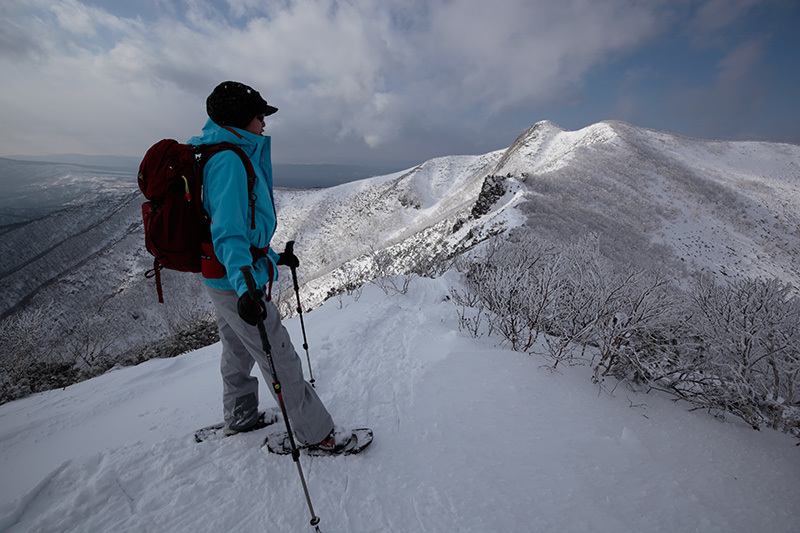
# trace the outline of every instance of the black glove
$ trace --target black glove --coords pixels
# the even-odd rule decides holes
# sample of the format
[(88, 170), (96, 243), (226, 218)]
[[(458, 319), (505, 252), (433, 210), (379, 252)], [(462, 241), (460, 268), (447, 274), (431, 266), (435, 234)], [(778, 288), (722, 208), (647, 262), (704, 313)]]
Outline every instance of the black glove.
[(262, 300), (264, 296), (263, 290), (256, 290), (256, 298), (255, 300), (250, 297), (249, 291), (240, 296), (238, 302), (237, 307), (239, 316), (248, 324), (254, 326), (261, 320), (266, 319), (266, 309)]
[(291, 250), (287, 249), (287, 250), (279, 254), (279, 260), (277, 261), (277, 265), (285, 265), (291, 268), (295, 268), (299, 267), (299, 259), (295, 256)]

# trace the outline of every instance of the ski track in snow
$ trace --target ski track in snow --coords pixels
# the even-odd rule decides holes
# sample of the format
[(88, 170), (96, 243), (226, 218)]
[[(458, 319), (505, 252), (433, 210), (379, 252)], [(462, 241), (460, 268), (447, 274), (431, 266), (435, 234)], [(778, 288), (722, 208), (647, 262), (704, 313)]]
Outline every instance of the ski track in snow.
[[(368, 425), (375, 430), (375, 443), (360, 456), (301, 459), (313, 503), (323, 532), (555, 531), (564, 532), (702, 531), (707, 532), (795, 532), (800, 524), (797, 481), (800, 471), (800, 451), (789, 437), (770, 430), (756, 432), (736, 420), (720, 421), (702, 412), (692, 412), (658, 394), (642, 395), (619, 386), (613, 396), (597, 391), (585, 367), (568, 367), (556, 373), (544, 368), (547, 360), (496, 347), (497, 338), (473, 339), (458, 331), (455, 307), (446, 299), (453, 278), (414, 279), (409, 294), (386, 297), (375, 285), (368, 285), (359, 299), (343, 298), (341, 310), (333, 300), (305, 316), (316, 388), (340, 425)], [(270, 429), (195, 445), (191, 432), (220, 418), (219, 344), (179, 357), (116, 370), (95, 379), (0, 406), (0, 532), (121, 532), (313, 531), (295, 464), (289, 457), (270, 455), (260, 446)], [(297, 347), (303, 342), (297, 318), (286, 322)], [(263, 381), (261, 394), (264, 407), (273, 405)]]

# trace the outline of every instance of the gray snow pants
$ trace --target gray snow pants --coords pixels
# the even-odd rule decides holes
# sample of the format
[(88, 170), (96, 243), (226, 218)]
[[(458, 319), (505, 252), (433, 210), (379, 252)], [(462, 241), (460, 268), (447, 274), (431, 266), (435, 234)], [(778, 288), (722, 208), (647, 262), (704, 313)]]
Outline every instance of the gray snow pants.
[[(257, 362), (277, 402), (277, 398), (272, 386), (272, 375), (267, 357), (263, 350), (258, 328), (245, 323), (237, 313), (238, 296), (235, 291), (206, 288), (217, 311), (217, 319), (222, 346), (221, 371), (223, 382), (223, 403), (225, 427), (229, 429), (246, 429), (255, 421), (258, 411), (258, 379), (250, 373)], [(287, 331), (281, 322), (278, 309), (272, 301), (264, 302), (268, 314), (264, 321), (274, 364), (291, 424), (298, 441), (304, 445), (316, 444), (324, 440), (334, 426), (331, 416), (311, 385), (304, 380), (300, 358), (294, 349)]]

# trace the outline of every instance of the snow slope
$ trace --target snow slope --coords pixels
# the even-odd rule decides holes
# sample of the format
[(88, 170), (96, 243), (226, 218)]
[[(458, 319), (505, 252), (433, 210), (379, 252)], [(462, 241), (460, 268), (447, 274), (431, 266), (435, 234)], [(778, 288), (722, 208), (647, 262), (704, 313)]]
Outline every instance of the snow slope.
[[(602, 252), (618, 263), (646, 269), (662, 268), (682, 281), (701, 271), (723, 278), (762, 277), (800, 285), (800, 145), (779, 143), (702, 141), (636, 127), (619, 121), (605, 121), (571, 132), (545, 120), (530, 127), (507, 149), (484, 154), (436, 158), (404, 171), (317, 190), (277, 190), (279, 227), (273, 242), (278, 251), (291, 239), (303, 268), (299, 279), (310, 309), (332, 295), (367, 281), (377, 274), (377, 258), (388, 258), (390, 274), (421, 270), (431, 263), (438, 265), (488, 236), (513, 230), (565, 244), (591, 232), (598, 234)], [(43, 217), (0, 226), (0, 313), (5, 318), (18, 317), (26, 310), (47, 309), (55, 339), (65, 345), (81, 340), (76, 330), (106, 331), (107, 351), (115, 361), (132, 361), (149, 356), (154, 340), (174, 338), (177, 325), (188, 323), (186, 309), (202, 313), (211, 306), (199, 281), (191, 276), (164, 271), (165, 305), (156, 305), (155, 284), (143, 274), (154, 264), (145, 250), (140, 205), (142, 198), (133, 183), (113, 183), (109, 176), (81, 175), (61, 167), (0, 159), (0, 178), (8, 171), (11, 181), (44, 180), (53, 185), (24, 201), (46, 206), (49, 190), (75, 193), (74, 204)], [(0, 195), (0, 210), (21, 200)], [(484, 196), (485, 185), (495, 183), (503, 192)], [(75, 317), (87, 328), (74, 328)], [(483, 214), (476, 218), (474, 209), (480, 205)]]
[(605, 255), (640, 267), (667, 266), (679, 276), (706, 271), (718, 276), (774, 278), (800, 286), (800, 233), (800, 146), (786, 143), (706, 141), (636, 127), (620, 121), (604, 121), (576, 131), (566, 131), (551, 122), (541, 121), (522, 134), (503, 155), (491, 173), (520, 181), (527, 201), (521, 204), (530, 230), (560, 242), (591, 231), (599, 234)]
[[(340, 424), (373, 426), (377, 440), (362, 456), (301, 459), (322, 532), (526, 531), (599, 532), (794, 532), (800, 529), (797, 480), (800, 475), (800, 451), (788, 436), (769, 430), (756, 432), (736, 420), (720, 421), (703, 412), (691, 412), (662, 396), (637, 394), (619, 386), (613, 395), (598, 392), (581, 366), (549, 371), (543, 359), (501, 349), (492, 338), (473, 339), (458, 332), (456, 312), (446, 295), (456, 280), (449, 275), (436, 280), (414, 279), (409, 294), (387, 297), (374, 285), (367, 286), (359, 299), (332, 300), (305, 316), (317, 389)], [(219, 344), (183, 356), (120, 369), (65, 389), (38, 394), (0, 407), (0, 531), (88, 532), (314, 531), (292, 459), (269, 454), (259, 446), (271, 428), (219, 441), (194, 444), (191, 432), (220, 418)], [(286, 321), (296, 345), (300, 336), (298, 319)], [(265, 385), (261, 392), (264, 405), (272, 405)]]

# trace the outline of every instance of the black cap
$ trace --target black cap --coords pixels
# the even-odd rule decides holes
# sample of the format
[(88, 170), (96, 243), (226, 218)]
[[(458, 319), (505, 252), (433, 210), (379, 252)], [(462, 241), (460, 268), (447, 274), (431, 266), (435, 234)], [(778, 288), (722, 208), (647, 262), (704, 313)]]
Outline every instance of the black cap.
[(206, 103), (208, 116), (218, 125), (245, 128), (256, 117), (260, 115), (270, 115), (276, 112), (277, 108), (269, 105), (256, 90), (244, 84), (233, 81), (227, 81), (218, 85), (209, 96)]

